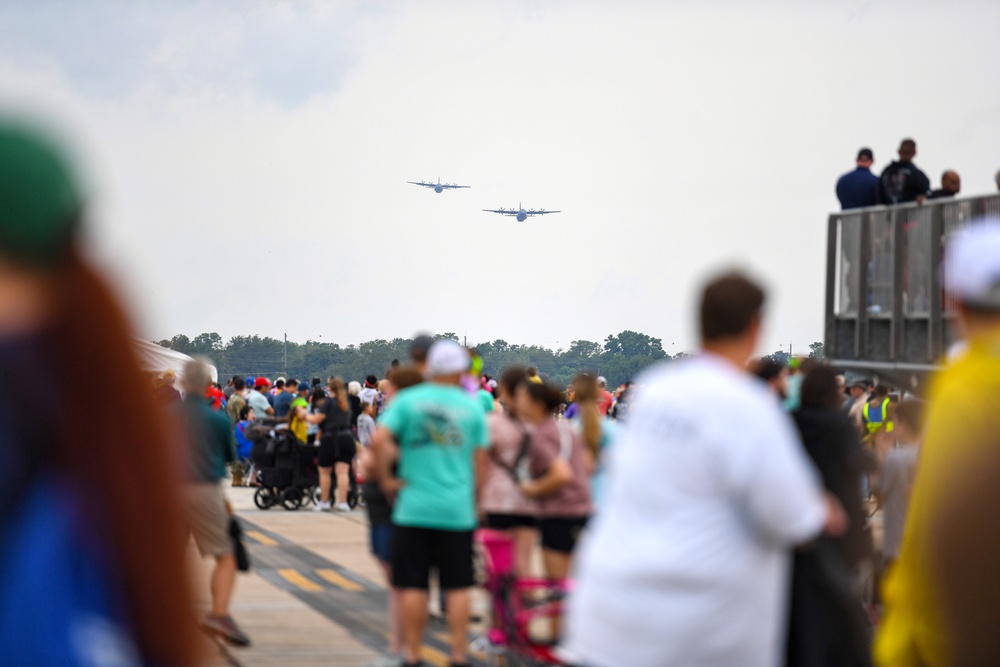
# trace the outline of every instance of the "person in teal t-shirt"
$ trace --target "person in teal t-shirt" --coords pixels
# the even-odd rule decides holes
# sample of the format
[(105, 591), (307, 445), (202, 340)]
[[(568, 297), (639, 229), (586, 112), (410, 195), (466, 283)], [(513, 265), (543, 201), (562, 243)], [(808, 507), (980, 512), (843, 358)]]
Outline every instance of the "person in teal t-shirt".
[(489, 391), (485, 389), (479, 389), (476, 394), (477, 399), (481, 405), (484, 412), (489, 413), (495, 410), (494, 398), (493, 394)]
[[(430, 569), (438, 569), (440, 586), (447, 594), (446, 602), (453, 636), (459, 638), (452, 647), (452, 664), (463, 665), (466, 661), (466, 628), (469, 615), (469, 590), (474, 584), (473, 555), (473, 531), (477, 524), (475, 505), (476, 473), (485, 463), (489, 439), (484, 410), (478, 399), (460, 387), (461, 374), (469, 369), (469, 354), (456, 342), (445, 339), (435, 342), (428, 352), (427, 367), (431, 381), (401, 391), (381, 418), (372, 442), (378, 476), (387, 495), (397, 494), (393, 512), (392, 571), (393, 585), (400, 590), (407, 665), (418, 665), (426, 616)], [(398, 446), (398, 479), (392, 475), (393, 443)]]

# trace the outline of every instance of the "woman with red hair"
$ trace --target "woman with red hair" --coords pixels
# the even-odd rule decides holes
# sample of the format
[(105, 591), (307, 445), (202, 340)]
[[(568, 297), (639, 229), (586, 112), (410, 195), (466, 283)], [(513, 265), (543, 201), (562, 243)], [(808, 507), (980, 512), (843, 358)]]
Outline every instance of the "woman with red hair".
[[(170, 454), (169, 431), (132, 349), (131, 327), (114, 294), (78, 249), (84, 210), (77, 182), (59, 151), (38, 133), (0, 118), (0, 378), (0, 553), (0, 663), (14, 665), (142, 665), (183, 666), (197, 664), (199, 644), (184, 557), (186, 538), (176, 480), (163, 472), (182, 468)], [(114, 408), (98, 409), (73, 393), (98, 377), (116, 388)]]

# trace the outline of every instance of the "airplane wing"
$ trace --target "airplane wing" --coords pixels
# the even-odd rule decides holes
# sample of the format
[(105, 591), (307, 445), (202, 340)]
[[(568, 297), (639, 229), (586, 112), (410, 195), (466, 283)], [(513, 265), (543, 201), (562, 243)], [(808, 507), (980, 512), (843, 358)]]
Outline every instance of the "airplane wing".
[(408, 181), (407, 183), (425, 187), (435, 187), (435, 184), (431, 183), (421, 182), (410, 182)]
[(518, 214), (518, 210), (513, 210), (501, 209), (497, 210), (487, 209), (483, 209), (484, 212), (490, 212), (500, 214), (502, 215), (515, 216)]
[(528, 210), (524, 212), (529, 216), (538, 215), (542, 215), (556, 213), (562, 213), (558, 210), (548, 211), (550, 210)]
[(452, 189), (471, 188), (471, 186), (458, 185), (448, 184), (441, 184), (441, 188)]

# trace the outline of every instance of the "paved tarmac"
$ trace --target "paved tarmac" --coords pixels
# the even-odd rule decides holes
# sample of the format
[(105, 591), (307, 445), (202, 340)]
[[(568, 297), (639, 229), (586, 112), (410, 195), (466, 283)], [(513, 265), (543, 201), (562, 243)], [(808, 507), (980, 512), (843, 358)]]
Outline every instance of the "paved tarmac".
[[(386, 592), (383, 572), (369, 550), (367, 514), (361, 509), (346, 514), (312, 511), (311, 505), (292, 512), (279, 507), (262, 512), (253, 503), (254, 488), (225, 487), (242, 525), (251, 561), (251, 572), (239, 574), (230, 612), (254, 643), (249, 648), (218, 651), (214, 665), (241, 665), (245, 667), (363, 667), (387, 650)], [(426, 633), (422, 657), (426, 665), (444, 667), (448, 666), (449, 644), (445, 623), (431, 620)], [(208, 577), (211, 561), (198, 561), (196, 587), (203, 606), (208, 607)], [(485, 616), (488, 605), (485, 594), (477, 590), (473, 600), (473, 614)], [(881, 542), (881, 512), (872, 521), (877, 545)], [(472, 664), (482, 666), (483, 656), (472, 655)], [(197, 552), (191, 547), (191, 559), (197, 559)], [(473, 626), (470, 640), (478, 628)]]
[[(226, 491), (242, 523), (251, 561), (251, 572), (239, 574), (230, 613), (254, 642), (250, 648), (230, 648), (218, 655), (217, 664), (238, 664), (247, 667), (362, 667), (387, 649), (386, 591), (383, 573), (369, 551), (367, 514), (361, 509), (346, 514), (312, 511), (311, 505), (294, 512), (278, 507), (263, 512), (253, 504), (253, 488), (227, 487)], [(423, 653), (424, 663), (438, 667), (447, 667), (449, 651), (445, 624), (431, 620)], [(207, 578), (212, 565), (209, 561), (197, 562), (197, 591), (204, 607), (209, 605)], [(477, 596), (473, 612), (486, 608), (484, 597)]]

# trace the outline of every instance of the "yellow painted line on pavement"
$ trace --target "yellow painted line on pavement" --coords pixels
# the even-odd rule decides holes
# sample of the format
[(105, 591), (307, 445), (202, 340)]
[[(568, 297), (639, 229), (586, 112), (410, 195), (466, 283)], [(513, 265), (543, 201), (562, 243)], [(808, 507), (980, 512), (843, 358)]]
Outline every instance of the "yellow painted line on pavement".
[(323, 591), (322, 586), (308, 579), (296, 570), (292, 569), (279, 569), (278, 574), (291, 583), (306, 591), (313, 592)]
[(268, 546), (277, 546), (278, 542), (272, 538), (258, 531), (252, 530), (247, 530), (244, 534), (261, 544)]
[(316, 574), (325, 580), (345, 590), (355, 592), (364, 590), (363, 586), (345, 577), (332, 569), (317, 569)]
[(437, 667), (449, 667), (450, 663), (449, 657), (444, 653), (432, 647), (423, 644), (420, 651), (420, 655), (421, 659)]

